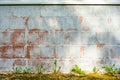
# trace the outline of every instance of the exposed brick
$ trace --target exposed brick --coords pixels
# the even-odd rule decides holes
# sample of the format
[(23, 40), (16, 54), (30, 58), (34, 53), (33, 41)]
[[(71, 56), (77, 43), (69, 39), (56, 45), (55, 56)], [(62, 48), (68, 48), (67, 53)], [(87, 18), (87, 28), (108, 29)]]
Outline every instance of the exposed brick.
[(1, 53), (0, 57), (3, 58), (12, 58), (14, 54), (12, 48), (12, 46), (1, 46), (0, 49), (0, 53)]
[(37, 45), (39, 46), (35, 45), (30, 45), (32, 46), (27, 46), (27, 53), (26, 57), (28, 58), (35, 59), (51, 59), (55, 57), (54, 52), (54, 47), (52, 46), (41, 46)]
[(0, 36), (0, 44), (21, 44), (19, 45), (25, 44), (25, 31), (22, 29), (14, 29), (14, 31), (4, 31), (0, 32), (1, 33)]
[(10, 42), (13, 44), (25, 44), (25, 33), (24, 29), (14, 29), (14, 32), (12, 32), (10, 38)]
[(30, 44), (44, 44), (46, 41), (46, 36), (48, 33), (48, 31), (41, 32), (39, 29), (30, 29), (29, 32), (28, 36), (28, 40), (27, 43)]
[(0, 57), (3, 58), (25, 58), (24, 47), (25, 46), (9, 46), (5, 45), (7, 46), (3, 45), (5, 46), (0, 46)]
[(30, 45), (32, 46), (27, 46), (26, 57), (27, 58), (35, 58), (40, 59), (41, 53), (40, 46), (34, 45)]
[(1, 41), (0, 39), (0, 44), (3, 44), (1, 45), (6, 44), (13, 44), (17, 45), (15, 44), (24, 45), (25, 43), (25, 33), (23, 29), (14, 29), (14, 31), (4, 31), (0, 32), (1, 33), (0, 36)]
[(23, 45), (15, 45), (12, 47), (14, 52), (13, 58), (25, 58), (26, 53), (25, 52), (25, 46)]
[(14, 59), (13, 62), (13, 66), (26, 66), (26, 60), (24, 59)]
[[(75, 31), (71, 32), (67, 31), (68, 32), (55, 32), (55, 37), (57, 45), (58, 44), (78, 44), (76, 45), (81, 44), (82, 44), (81, 37), (81, 33), (76, 31), (74, 32)], [(77, 38), (77, 39), (76, 40), (76, 38)]]

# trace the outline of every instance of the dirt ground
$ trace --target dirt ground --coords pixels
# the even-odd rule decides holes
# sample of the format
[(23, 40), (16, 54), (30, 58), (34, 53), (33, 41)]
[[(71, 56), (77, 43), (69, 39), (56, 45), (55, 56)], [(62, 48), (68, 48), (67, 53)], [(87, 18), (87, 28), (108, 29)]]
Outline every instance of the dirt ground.
[(23, 73), (19, 74), (11, 73), (7, 73), (5, 74), (0, 74), (0, 80), (120, 80), (120, 75), (112, 75), (98, 74), (94, 74), (92, 73), (85, 76), (79, 76), (72, 74), (37, 74), (33, 73), (29, 74), (21, 74)]

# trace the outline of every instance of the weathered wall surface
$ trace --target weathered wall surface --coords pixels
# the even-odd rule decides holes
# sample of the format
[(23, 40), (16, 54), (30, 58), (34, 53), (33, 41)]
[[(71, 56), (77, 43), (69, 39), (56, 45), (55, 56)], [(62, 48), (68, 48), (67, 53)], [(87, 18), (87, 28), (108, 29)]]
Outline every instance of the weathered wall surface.
[(69, 72), (71, 68), (74, 64), (78, 64), (82, 69), (86, 70), (91, 71), (94, 66), (98, 66), (100, 67), (105, 64), (111, 65), (111, 64), (115, 63), (117, 67), (120, 67), (120, 36), (119, 38), (120, 32), (120, 22), (119, 24), (120, 18), (120, 6), (64, 6), (56, 6), (48, 5), (44, 6), (0, 6), (0, 71), (11, 71), (13, 66), (29, 66), (33, 68), (34, 70), (38, 65), (42, 65), (45, 67), (45, 71), (52, 71), (53, 64), (55, 57), (58, 61), (58, 65), (61, 66), (61, 71), (64, 72)]

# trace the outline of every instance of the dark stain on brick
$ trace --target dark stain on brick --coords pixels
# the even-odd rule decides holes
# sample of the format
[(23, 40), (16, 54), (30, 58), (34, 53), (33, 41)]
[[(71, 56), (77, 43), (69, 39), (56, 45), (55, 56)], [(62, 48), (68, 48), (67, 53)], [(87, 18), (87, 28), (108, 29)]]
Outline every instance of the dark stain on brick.
[[(37, 35), (38, 36), (35, 41), (35, 42), (39, 44), (45, 41), (46, 35), (48, 35), (49, 32), (47, 31), (40, 31), (40, 29), (30, 29), (29, 32), (29, 36), (33, 34), (34, 32), (35, 34), (33, 35)], [(29, 40), (28, 41), (27, 43), (29, 44), (33, 44), (35, 43)]]
[(59, 32), (63, 31), (62, 27), (61, 29), (55, 29), (55, 32)]
[(37, 67), (41, 65), (45, 65), (45, 62), (43, 62), (39, 59), (35, 59), (33, 60), (29, 60), (28, 63), (29, 65)]
[(57, 58), (57, 55), (56, 48), (54, 48), (53, 55), (54, 58)]
[(120, 60), (120, 56), (115, 57)]
[(115, 53), (113, 49), (110, 49), (110, 57), (113, 58), (115, 57)]
[(40, 29), (30, 29), (29, 32), (29, 34), (31, 34), (35, 32), (36, 33), (40, 32)]
[(83, 46), (80, 47), (80, 52), (83, 53), (84, 53), (85, 47)]
[(28, 26), (29, 17), (26, 18), (24, 23), (25, 27), (29, 27)]
[(12, 16), (8, 16), (8, 20), (9, 18), (10, 20), (13, 19), (21, 19), (19, 18), (24, 19), (26, 18), (22, 16), (10, 15)]
[[(16, 46), (12, 45), (14, 46), (9, 46), (5, 45), (5, 46), (0, 47), (0, 51), (2, 54), (0, 56), (2, 58), (22, 58), (22, 56), (19, 56), (14, 53), (15, 52), (18, 50), (16, 49), (23, 49), (24, 51), (24, 46)], [(8, 54), (6, 53), (10, 50), (14, 51), (12, 54)]]
[(17, 59), (13, 62), (13, 66), (23, 66), (27, 63), (21, 59)]
[(30, 55), (30, 51), (33, 50), (34, 46), (32, 44), (31, 46), (27, 46), (26, 58), (30, 58), (31, 56)]
[(4, 31), (2, 32), (3, 36), (7, 36), (8, 35), (8, 31)]
[(66, 33), (68, 34), (65, 34), (65, 39), (68, 40), (70, 39), (70, 33)]
[(43, 18), (43, 16), (40, 16), (40, 18)]
[(57, 23), (57, 19), (55, 18), (52, 19), (53, 24), (56, 23)]
[[(8, 35), (9, 34), (7, 30), (5, 31), (3, 31), (2, 34), (3, 35), (2, 38), (6, 38)], [(3, 41), (2, 44), (4, 45), (9, 44)]]
[(17, 49), (22, 49), (20, 48), (24, 49), (24, 45), (13, 45), (13, 50), (15, 51)]
[(87, 32), (91, 30), (90, 29), (88, 26), (85, 26), (84, 25), (83, 30)]
[[(18, 43), (17, 42), (17, 40), (19, 36), (23, 33), (24, 33), (24, 29), (14, 29), (14, 31), (11, 35), (10, 40), (12, 44)], [(19, 42), (22, 43), (24, 44), (24, 42)], [(25, 37), (25, 36), (24, 35), (24, 37)]]
[(110, 16), (108, 19), (108, 23), (111, 24), (112, 22), (112, 18)]
[(5, 54), (9, 48), (12, 48), (9, 46), (1, 46), (0, 49), (1, 54), (2, 52), (1, 56), (5, 56), (7, 54)]
[(70, 64), (73, 64), (75, 62), (73, 61), (75, 60), (71, 59), (69, 60)]
[(102, 49), (104, 46), (104, 44), (102, 43), (97, 43), (97, 47), (100, 49)]
[(83, 16), (78, 16), (78, 18), (81, 24), (82, 23), (84, 22)]
[(48, 34), (50, 32), (46, 30), (46, 31), (43, 32), (46, 34)]
[(40, 59), (53, 59), (55, 57), (50, 57), (43, 54), (41, 54), (40, 57)]
[[(30, 29), (29, 32), (29, 36), (33, 34), (34, 32), (36, 36), (37, 35), (39, 37), (36, 38), (36, 42), (40, 41), (39, 40), (39, 38), (40, 30), (38, 29)], [(30, 44), (35, 44), (29, 40), (28, 41), (27, 43)]]
[(79, 29), (75, 28), (69, 28), (65, 31), (77, 31)]

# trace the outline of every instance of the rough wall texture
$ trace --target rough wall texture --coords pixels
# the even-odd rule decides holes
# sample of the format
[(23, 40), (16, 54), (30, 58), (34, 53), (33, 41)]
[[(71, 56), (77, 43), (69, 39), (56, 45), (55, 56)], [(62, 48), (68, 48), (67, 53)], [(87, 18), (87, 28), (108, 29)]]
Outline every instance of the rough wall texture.
[(13, 66), (29, 66), (33, 68), (34, 70), (38, 65), (42, 65), (45, 67), (45, 71), (47, 72), (52, 71), (53, 64), (55, 57), (58, 61), (58, 66), (61, 66), (61, 71), (64, 72), (69, 72), (71, 68), (74, 64), (78, 64), (82, 69), (89, 71), (91, 71), (94, 66), (98, 66), (100, 67), (105, 64), (111, 65), (111, 64), (115, 63), (117, 67), (120, 67), (120, 36), (119, 38), (120, 32), (120, 15), (119, 17), (120, 11), (120, 6), (64, 6), (54, 6), (50, 6), (45, 5), (47, 6), (0, 6), (0, 71), (11, 71)]

